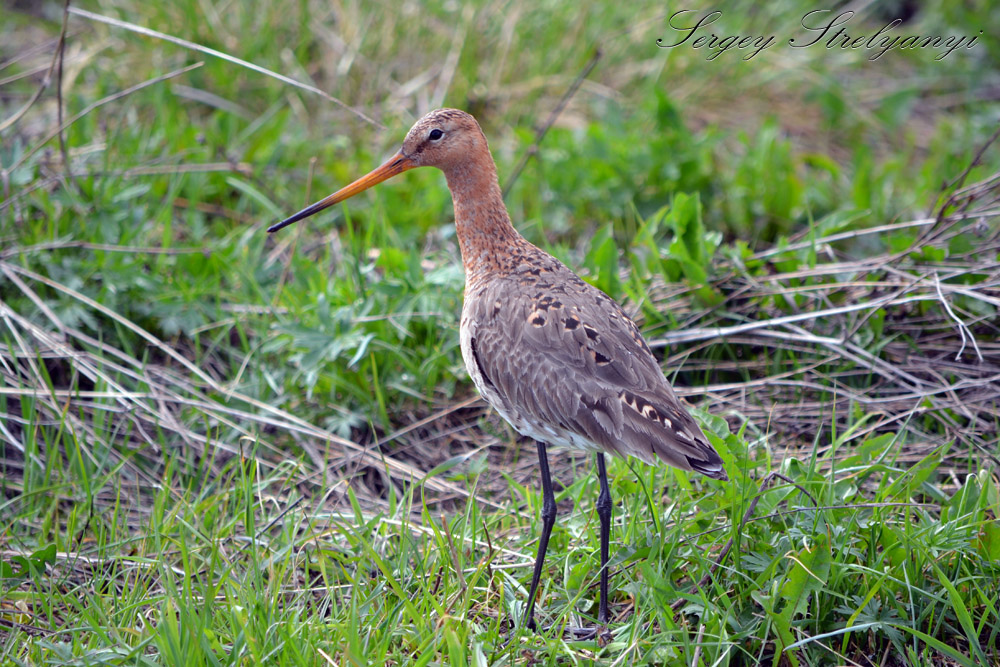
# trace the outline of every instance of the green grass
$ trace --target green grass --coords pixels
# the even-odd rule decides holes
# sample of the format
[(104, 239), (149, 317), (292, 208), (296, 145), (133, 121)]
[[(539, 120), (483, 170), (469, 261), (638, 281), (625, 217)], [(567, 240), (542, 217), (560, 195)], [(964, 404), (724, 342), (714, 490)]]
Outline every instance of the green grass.
[[(731, 52), (709, 62), (703, 49), (655, 47), (677, 5), (620, 3), (588, 9), (567, 2), (380, 6), (315, 1), (240, 3), (95, 1), (73, 6), (172, 35), (319, 87), (383, 125), (379, 128), (335, 103), (235, 63), (77, 15), (69, 16), (62, 80), (63, 141), (54, 83), (34, 99), (52, 62), (63, 19), (59, 2), (4, 13), (0, 36), (0, 664), (283, 664), (990, 665), (1000, 660), (1000, 363), (997, 145), (990, 145), (960, 181), (997, 126), (993, 101), (1000, 53), (989, 3), (927, 3), (900, 34), (982, 35), (978, 46), (936, 62), (932, 51), (893, 52), (872, 63), (866, 52), (774, 47), (747, 63)], [(463, 279), (447, 189), (439, 173), (420, 169), (272, 237), (264, 228), (379, 164), (421, 112), (442, 104), (476, 113), (490, 140), (503, 184), (598, 46), (602, 57), (511, 187), (506, 203), (519, 230), (628, 306), (725, 459), (732, 482), (721, 483), (631, 461), (608, 460), (613, 500), (611, 643), (565, 640), (558, 627), (594, 623), (599, 565), (593, 459), (554, 451), (558, 515), (536, 612), (549, 631), (510, 634), (525, 608), (542, 504), (532, 447), (522, 451), (509, 428), (475, 399), (457, 348)], [(785, 0), (762, 8), (730, 1), (715, 32), (793, 36), (808, 6)], [(878, 2), (850, 24), (857, 33), (881, 28)], [(770, 471), (792, 480), (759, 488)]]

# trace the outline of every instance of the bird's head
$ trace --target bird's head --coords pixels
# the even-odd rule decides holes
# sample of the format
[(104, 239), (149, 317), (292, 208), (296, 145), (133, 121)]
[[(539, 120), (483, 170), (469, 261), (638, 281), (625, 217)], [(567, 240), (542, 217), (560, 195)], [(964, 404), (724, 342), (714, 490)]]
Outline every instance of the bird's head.
[(383, 181), (410, 169), (422, 166), (438, 167), (447, 173), (469, 164), (471, 156), (481, 155), (483, 150), (487, 148), (485, 137), (473, 116), (460, 110), (444, 108), (431, 111), (416, 122), (407, 134), (400, 151), (379, 167), (336, 192), (269, 228), (268, 232), (274, 232), (353, 196)]

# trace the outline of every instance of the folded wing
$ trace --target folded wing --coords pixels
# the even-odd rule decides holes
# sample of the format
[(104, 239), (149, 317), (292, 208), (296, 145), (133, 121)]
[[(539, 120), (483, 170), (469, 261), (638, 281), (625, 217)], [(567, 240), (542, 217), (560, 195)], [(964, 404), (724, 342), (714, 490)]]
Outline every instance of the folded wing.
[(651, 463), (659, 459), (682, 469), (694, 470), (718, 479), (726, 479), (721, 459), (677, 398), (635, 324), (613, 300), (566, 269), (559, 275), (532, 279), (517, 275), (491, 282), (467, 301), (475, 310), (469, 314), (474, 361), (486, 387), (485, 397), (497, 399), (500, 412), (519, 415), (528, 422), (587, 441), (609, 452), (636, 457)]

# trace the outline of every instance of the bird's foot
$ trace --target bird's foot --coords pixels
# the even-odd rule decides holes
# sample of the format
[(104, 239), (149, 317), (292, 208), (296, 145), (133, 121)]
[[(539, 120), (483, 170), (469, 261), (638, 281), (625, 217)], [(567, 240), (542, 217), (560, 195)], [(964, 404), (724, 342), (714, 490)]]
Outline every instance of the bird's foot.
[(596, 640), (601, 647), (606, 646), (613, 638), (610, 630), (606, 624), (600, 624), (593, 627), (568, 627), (564, 628), (564, 633), (574, 639), (579, 641)]
[[(596, 640), (601, 647), (606, 646), (614, 638), (605, 622), (593, 627), (582, 627), (566, 626), (559, 624), (538, 627), (533, 620), (526, 624), (526, 628), (534, 632), (548, 633), (554, 629), (561, 630), (564, 637), (578, 641)], [(512, 626), (510, 633), (501, 646), (505, 649), (517, 633), (516, 627)]]

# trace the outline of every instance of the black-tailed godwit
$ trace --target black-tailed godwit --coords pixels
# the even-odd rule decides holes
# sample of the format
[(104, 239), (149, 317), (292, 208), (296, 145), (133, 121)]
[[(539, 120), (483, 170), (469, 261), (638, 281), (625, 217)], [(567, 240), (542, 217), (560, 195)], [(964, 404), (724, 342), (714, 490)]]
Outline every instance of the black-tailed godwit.
[(635, 324), (612, 298), (581, 279), (563, 263), (527, 241), (512, 224), (501, 195), (495, 164), (482, 131), (473, 116), (456, 109), (438, 109), (427, 114), (410, 129), (399, 152), (374, 171), (268, 229), (270, 233), (321, 211), (397, 174), (422, 165), (442, 169), (453, 198), (456, 228), (467, 281), (459, 335), (464, 363), (480, 394), (518, 433), (536, 441), (543, 494), (542, 529), (523, 622), (534, 629), (533, 608), (548, 541), (557, 514), (547, 455), (548, 444), (596, 452), (600, 491), (596, 505), (601, 531), (600, 599), (597, 620), (602, 627), (608, 620), (608, 556), (612, 505), (604, 459), (605, 452), (696, 471), (715, 479), (728, 480), (720, 457), (676, 396)]

